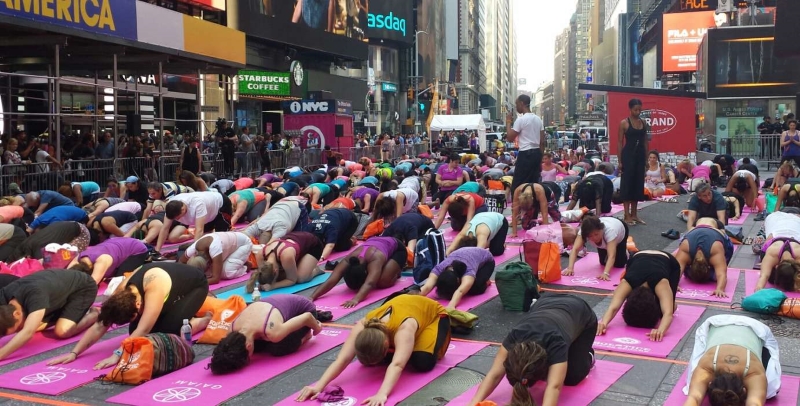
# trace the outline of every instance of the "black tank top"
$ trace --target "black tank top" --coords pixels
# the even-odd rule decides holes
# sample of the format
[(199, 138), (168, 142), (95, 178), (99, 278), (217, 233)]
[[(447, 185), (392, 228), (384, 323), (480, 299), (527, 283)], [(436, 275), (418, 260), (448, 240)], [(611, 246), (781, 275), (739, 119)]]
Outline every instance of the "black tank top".
[(625, 133), (626, 140), (625, 147), (629, 147), (637, 149), (644, 146), (644, 143), (647, 136), (647, 132), (646, 123), (642, 119), (643, 129), (635, 129), (629, 117), (627, 119), (629, 126), (628, 130)]
[(188, 145), (184, 150), (183, 155), (183, 169), (191, 172), (195, 174), (200, 173), (199, 162), (197, 155), (197, 149)]
[(196, 289), (204, 286), (208, 290), (208, 283), (205, 274), (200, 270), (192, 266), (180, 263), (160, 262), (156, 262), (143, 265), (139, 271), (134, 273), (128, 281), (128, 285), (136, 286), (142, 298), (142, 306), (145, 307), (145, 292), (143, 284), (145, 275), (150, 269), (157, 268), (163, 269), (169, 276), (172, 281), (172, 286), (168, 295), (164, 300), (165, 305), (176, 302), (189, 293)]

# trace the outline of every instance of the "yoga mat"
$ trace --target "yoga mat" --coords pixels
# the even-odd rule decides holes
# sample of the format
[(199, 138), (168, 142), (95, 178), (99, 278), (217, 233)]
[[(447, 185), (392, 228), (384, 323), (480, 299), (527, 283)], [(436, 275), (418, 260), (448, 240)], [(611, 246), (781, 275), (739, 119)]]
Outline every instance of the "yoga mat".
[(604, 266), (599, 263), (599, 257), (597, 253), (589, 252), (584, 258), (580, 259), (575, 263), (573, 276), (563, 276), (558, 280), (550, 283), (564, 286), (583, 287), (588, 287), (597, 289), (613, 291), (619, 283), (619, 279), (622, 272), (622, 268), (612, 268), (610, 281), (604, 281), (597, 278), (603, 273)]
[[(36, 332), (28, 342), (6, 358), (0, 361), (0, 366), (16, 362), (26, 358), (38, 355), (56, 348), (77, 342), (81, 338), (82, 333), (68, 339), (60, 339), (56, 338), (52, 335), (52, 331), (47, 331), (45, 335), (43, 332)], [(0, 338), (0, 347), (3, 346), (11, 340), (14, 334)]]
[(511, 260), (520, 261), (520, 247), (515, 246), (513, 247), (507, 247), (503, 254), (494, 257), (495, 263), (497, 266), (507, 261)]
[(209, 286), (209, 290), (211, 291), (222, 288), (239, 283), (247, 282), (250, 276), (250, 272), (248, 272), (241, 277), (233, 279), (225, 280), (221, 280), (217, 283)]
[(459, 234), (459, 232), (452, 229), (448, 229), (443, 232), (443, 237), (446, 243), (452, 243), (457, 235)]
[(651, 341), (647, 335), (652, 329), (630, 327), (626, 325), (620, 313), (615, 317), (608, 327), (606, 334), (596, 337), (593, 345), (594, 349), (638, 355), (666, 358), (679, 342), (690, 330), (706, 309), (696, 306), (680, 305), (674, 315), (672, 323), (660, 343)]
[[(755, 288), (759, 278), (761, 272), (749, 271), (745, 271), (745, 296), (749, 296), (755, 292)], [(792, 292), (782, 291), (786, 296), (790, 298), (800, 298), (800, 292)], [(768, 281), (764, 288), (774, 288), (779, 289), (770, 283)]]
[[(781, 383), (780, 392), (772, 399), (766, 401), (765, 405), (777, 406), (790, 405), (796, 405), (798, 401), (798, 392), (800, 385), (800, 378), (783, 374), (781, 377)], [(683, 393), (683, 388), (686, 384), (687, 372), (684, 371), (663, 406), (682, 406), (687, 398)], [(701, 405), (705, 406), (711, 405), (706, 397)]]
[[(280, 288), (265, 292), (261, 292), (261, 299), (276, 294), (292, 294), (320, 285), (330, 277), (330, 272), (326, 272), (315, 277), (310, 281), (305, 283), (292, 285), (288, 287)], [(226, 299), (232, 296), (236, 295), (244, 297), (246, 302), (251, 302), (252, 298), (250, 294), (245, 293), (245, 286), (239, 286), (239, 287), (223, 292), (216, 294), (217, 298)]]
[[(506, 239), (506, 243), (517, 244), (522, 244), (523, 241), (528, 240), (531, 238), (519, 237), (521, 236), (515, 237), (507, 236)], [(524, 230), (520, 229), (519, 231), (518, 229), (518, 234), (523, 234)]]
[(186, 402), (191, 400), (194, 404), (213, 405), (219, 404), (248, 390), (257, 385), (283, 373), (294, 367), (310, 360), (343, 343), (348, 335), (348, 331), (325, 328), (321, 333), (302, 345), (297, 353), (281, 357), (274, 357), (261, 353), (254, 354), (249, 365), (234, 373), (223, 375), (215, 375), (206, 369), (209, 359), (198, 360), (192, 365), (151, 381), (106, 400), (109, 402), (139, 406)]
[(334, 252), (330, 254), (328, 258), (324, 261), (320, 261), (319, 264), (321, 265), (331, 261), (335, 261), (340, 260), (340, 259), (345, 257), (362, 243), (362, 241), (357, 241), (357, 243), (350, 249), (345, 251), (339, 252)]
[[(485, 303), (499, 295), (496, 285), (493, 283), (489, 285), (484, 293), (480, 295), (470, 295), (462, 297), (457, 307), (458, 310), (467, 311), (471, 310)], [(449, 305), (449, 300), (445, 299), (437, 299), (437, 301), (444, 306)], [(435, 290), (431, 296), (435, 298)]]
[(728, 222), (729, 225), (743, 225), (745, 221), (749, 216), (750, 214), (749, 212), (745, 212), (743, 211), (739, 219), (737, 220), (729, 219)]
[(357, 292), (351, 290), (343, 283), (339, 284), (324, 295), (318, 298), (314, 303), (318, 310), (330, 311), (333, 314), (334, 320), (338, 319), (376, 302), (381, 301), (393, 293), (413, 285), (413, 277), (400, 277), (394, 286), (384, 289), (373, 289), (362, 302), (351, 308), (343, 308), (343, 303), (354, 298)]
[(685, 277), (681, 278), (679, 285), (683, 290), (677, 293), (677, 299), (691, 299), (715, 302), (731, 303), (739, 278), (739, 269), (727, 269), (727, 283), (725, 289), (725, 293), (729, 296), (726, 298), (719, 298), (712, 295), (716, 286), (716, 282), (710, 281), (703, 284), (698, 284), (691, 281)]
[(47, 360), (5, 373), (0, 380), (0, 387), (47, 395), (59, 395), (73, 389), (84, 385), (92, 381), (97, 377), (109, 371), (112, 367), (102, 370), (93, 370), (94, 365), (109, 356), (115, 349), (119, 348), (121, 343), (128, 335), (122, 334), (96, 344), (84, 352), (74, 361), (68, 364), (47, 366)]
[[(455, 341), (451, 342), (446, 355), (432, 370), (426, 373), (415, 372), (411, 366), (407, 365), (400, 378), (388, 398), (387, 405), (394, 405), (400, 402), (432, 381), (486, 346), (486, 344), (472, 342)], [(354, 360), (345, 370), (342, 374), (330, 383), (341, 386), (345, 394), (345, 401), (336, 404), (349, 405), (358, 405), (364, 400), (378, 392), (385, 375), (385, 366), (366, 367)], [(296, 392), (274, 406), (295, 406), (299, 403), (294, 400), (300, 392)], [(307, 403), (311, 404), (319, 402), (312, 401)]]
[[(558, 400), (558, 405), (581, 406), (588, 405), (617, 381), (633, 366), (631, 365), (601, 360), (597, 360), (595, 366), (584, 380), (576, 386), (563, 386)], [(505, 376), (498, 386), (487, 399), (502, 405), (506, 404), (510, 401), (513, 390)], [(448, 405), (458, 406), (468, 404), (476, 392), (479, 386), (475, 386), (466, 392), (450, 401)], [(530, 391), (537, 405), (542, 404), (546, 382), (541, 381), (536, 383)]]

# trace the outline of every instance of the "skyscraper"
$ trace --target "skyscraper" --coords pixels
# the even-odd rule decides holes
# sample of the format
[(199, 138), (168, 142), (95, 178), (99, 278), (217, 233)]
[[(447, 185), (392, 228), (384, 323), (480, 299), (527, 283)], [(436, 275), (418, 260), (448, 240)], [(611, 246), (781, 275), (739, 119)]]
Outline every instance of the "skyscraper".
[[(482, 63), (482, 67), (486, 73), (484, 92), (481, 100), (494, 104), (491, 109), (492, 119), (502, 120), (503, 108), (512, 105), (516, 97), (517, 76), (516, 43), (516, 36), (513, 30), (511, 0), (479, 0), (480, 4), (486, 11), (485, 30), (482, 31), (485, 39), (485, 44)], [(483, 102), (481, 107), (488, 108)]]

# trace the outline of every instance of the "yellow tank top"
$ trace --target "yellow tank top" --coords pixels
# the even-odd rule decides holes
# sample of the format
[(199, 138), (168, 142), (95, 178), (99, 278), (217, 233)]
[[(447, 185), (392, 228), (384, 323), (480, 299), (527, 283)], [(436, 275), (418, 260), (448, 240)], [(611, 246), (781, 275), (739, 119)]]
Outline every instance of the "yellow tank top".
[(385, 324), (390, 332), (390, 338), (393, 338), (402, 323), (409, 318), (415, 319), (419, 325), (415, 337), (416, 339), (428, 325), (437, 323), (440, 317), (447, 314), (446, 310), (441, 304), (434, 300), (424, 296), (404, 294), (396, 297), (378, 308), (367, 313), (364, 319), (369, 320), (373, 318), (382, 319), (388, 312), (390, 315), (388, 320)]

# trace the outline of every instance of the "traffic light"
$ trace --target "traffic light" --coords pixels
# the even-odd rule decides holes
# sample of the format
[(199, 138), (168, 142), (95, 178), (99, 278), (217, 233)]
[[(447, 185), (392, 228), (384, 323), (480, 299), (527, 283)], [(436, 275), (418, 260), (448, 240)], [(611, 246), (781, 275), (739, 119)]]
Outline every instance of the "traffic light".
[(419, 104), (420, 113), (424, 115), (425, 113), (425, 104), (421, 102)]
[(414, 87), (409, 87), (407, 94), (408, 101), (409, 100), (414, 100), (414, 94), (415, 90)]

